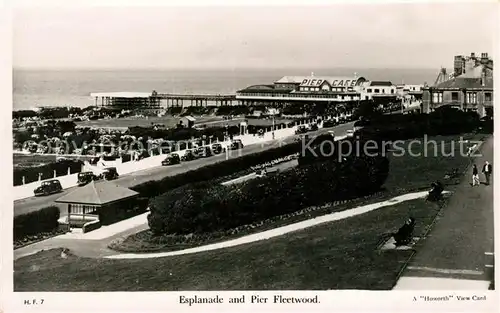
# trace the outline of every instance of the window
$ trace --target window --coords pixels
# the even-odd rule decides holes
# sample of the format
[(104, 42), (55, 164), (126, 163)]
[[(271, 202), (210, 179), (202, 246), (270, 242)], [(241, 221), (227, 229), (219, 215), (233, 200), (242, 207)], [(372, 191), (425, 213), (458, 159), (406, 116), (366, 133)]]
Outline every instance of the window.
[(375, 93), (379, 93), (381, 91), (379, 89), (375, 89), (374, 91)]
[(477, 93), (475, 92), (470, 92), (468, 93), (467, 94), (467, 103), (473, 104), (477, 104)]
[(435, 103), (442, 103), (443, 101), (443, 93), (441, 92), (435, 92), (437, 93), (433, 93), (433, 97), (432, 102)]
[(369, 93), (372, 93), (372, 89), (367, 89), (368, 94)]
[(394, 89), (391, 89), (391, 94), (394, 94)]
[(492, 94), (488, 92), (489, 93), (485, 93), (485, 101), (492, 101)]
[(382, 93), (385, 93), (385, 89), (382, 89)]
[(458, 98), (458, 92), (452, 92), (451, 95), (452, 101), (456, 101), (460, 100)]

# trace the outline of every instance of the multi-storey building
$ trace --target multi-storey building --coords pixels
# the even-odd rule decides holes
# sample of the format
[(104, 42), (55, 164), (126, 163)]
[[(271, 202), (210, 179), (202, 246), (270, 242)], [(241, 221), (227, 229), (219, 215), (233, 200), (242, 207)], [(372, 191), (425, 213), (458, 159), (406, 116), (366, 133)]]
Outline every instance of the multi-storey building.
[(339, 102), (360, 101), (366, 79), (355, 75), (352, 77), (334, 77), (316, 76), (312, 75), (310, 76), (285, 76), (271, 84), (263, 85), (253, 85), (241, 90), (237, 91), (236, 98), (242, 105), (267, 104), (272, 104), (306, 102)]
[(489, 59), (487, 53), (482, 53), (481, 58), (476, 58), (474, 52), (469, 58), (461, 58), (455, 57), (455, 64), (454, 73), (448, 77), (445, 70), (441, 70), (440, 74), (434, 85), (424, 87), (423, 92), (423, 97), (422, 110), (425, 114), (431, 112), (437, 108), (446, 105), (469, 111), (475, 111), (482, 117), (487, 115), (492, 116), (493, 112), (493, 61)]

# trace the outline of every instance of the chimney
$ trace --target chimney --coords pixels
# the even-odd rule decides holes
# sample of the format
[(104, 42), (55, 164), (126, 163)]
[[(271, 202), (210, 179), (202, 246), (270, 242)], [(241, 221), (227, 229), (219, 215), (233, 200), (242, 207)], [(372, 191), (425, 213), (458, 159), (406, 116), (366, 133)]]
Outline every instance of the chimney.
[(488, 63), (489, 59), (488, 57), (488, 53), (481, 53), (481, 64), (485, 64)]
[(482, 66), (481, 77), (481, 83), (482, 87), (485, 87), (486, 79), (486, 67)]

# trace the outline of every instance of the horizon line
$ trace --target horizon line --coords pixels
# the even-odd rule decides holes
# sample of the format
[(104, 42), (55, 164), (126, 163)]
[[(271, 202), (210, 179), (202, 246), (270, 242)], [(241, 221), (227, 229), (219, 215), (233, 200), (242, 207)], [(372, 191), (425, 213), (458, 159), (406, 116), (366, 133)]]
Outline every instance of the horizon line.
[(379, 70), (433, 70), (439, 71), (441, 67), (399, 67), (393, 66), (389, 67), (385, 66), (350, 67), (346, 66), (309, 66), (311, 67), (303, 66), (280, 66), (258, 67), (250, 67), (246, 66), (236, 67), (226, 67), (222, 66), (218, 67), (160, 67), (150, 67), (146, 66), (142, 67), (123, 67), (119, 66), (113, 67), (105, 67), (91, 66), (87, 67), (83, 66), (66, 67), (48, 66), (12, 66), (12, 70), (51, 70), (55, 71), (74, 70), (83, 70), (87, 71), (98, 70), (147, 70), (151, 71), (158, 70), (156, 71), (171, 70), (199, 71), (210, 70), (222, 70), (226, 71), (235, 70), (284, 70), (288, 69), (297, 70), (319, 70), (323, 69), (325, 70), (336, 69), (340, 70), (343, 69), (347, 70), (358, 69), (370, 70), (374, 69)]

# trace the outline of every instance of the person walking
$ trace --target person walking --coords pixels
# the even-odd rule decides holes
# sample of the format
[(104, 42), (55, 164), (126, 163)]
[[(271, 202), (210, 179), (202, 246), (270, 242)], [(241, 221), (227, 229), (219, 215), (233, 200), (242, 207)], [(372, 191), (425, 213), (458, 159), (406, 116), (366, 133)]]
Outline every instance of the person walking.
[(488, 163), (490, 162), (486, 161), (483, 167), (482, 171), (485, 176), (486, 180), (486, 185), (489, 185), (490, 183), (490, 179), (492, 171), (492, 166)]
[(480, 185), (479, 177), (478, 173), (478, 169), (476, 164), (473, 164), (472, 181), (472, 186)]

